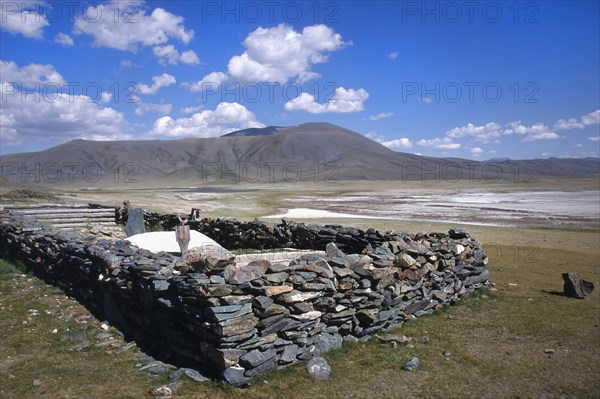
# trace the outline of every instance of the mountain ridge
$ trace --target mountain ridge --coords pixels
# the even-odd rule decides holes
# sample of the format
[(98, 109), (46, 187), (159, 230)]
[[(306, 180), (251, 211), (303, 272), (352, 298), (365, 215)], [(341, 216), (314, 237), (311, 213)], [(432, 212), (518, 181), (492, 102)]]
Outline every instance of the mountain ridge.
[[(322, 180), (459, 180), (470, 179), (474, 180), (515, 179), (541, 177), (569, 177), (598, 175), (599, 164), (596, 160), (574, 159), (530, 160), (503, 160), (497, 163), (482, 162), (458, 158), (435, 158), (394, 151), (354, 131), (330, 123), (315, 122), (299, 125), (244, 129), (218, 137), (169, 140), (143, 140), (103, 141), (73, 140), (42, 151), (1, 155), (3, 181), (23, 182), (24, 177), (33, 183), (58, 185), (91, 183), (98, 186), (111, 185), (110, 177), (120, 183), (125, 178), (135, 177), (135, 182), (142, 185), (189, 185), (207, 183), (256, 182), (252, 176), (260, 175), (262, 182)], [(94, 173), (101, 174), (104, 179), (93, 180)]]

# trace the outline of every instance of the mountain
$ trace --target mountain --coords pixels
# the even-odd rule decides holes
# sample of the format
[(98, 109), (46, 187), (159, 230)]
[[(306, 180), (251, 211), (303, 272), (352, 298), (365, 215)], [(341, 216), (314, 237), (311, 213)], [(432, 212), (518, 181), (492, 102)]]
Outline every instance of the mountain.
[(512, 161), (510, 158), (506, 157), (501, 157), (497, 158), (492, 158), (481, 162), (488, 162), (495, 163), (504, 162), (508, 162)]
[(436, 158), (396, 152), (353, 131), (327, 123), (308, 123), (295, 126), (245, 129), (219, 137), (172, 140), (104, 141), (73, 140), (43, 151), (0, 156), (3, 180), (34, 185), (73, 185), (91, 187), (106, 187), (132, 183), (131, 187), (163, 187), (192, 186), (210, 182), (215, 183), (350, 180), (403, 180), (452, 181), (461, 179), (480, 180), (506, 180), (523, 181), (540, 177), (565, 177), (598, 175), (600, 162), (589, 159), (558, 159), (519, 161), (508, 160), (496, 163), (480, 162), (457, 158)]
[(288, 127), (274, 126), (262, 128), (250, 128), (237, 131), (226, 134), (220, 137), (230, 137), (253, 136), (266, 136), (275, 134), (288, 129)]

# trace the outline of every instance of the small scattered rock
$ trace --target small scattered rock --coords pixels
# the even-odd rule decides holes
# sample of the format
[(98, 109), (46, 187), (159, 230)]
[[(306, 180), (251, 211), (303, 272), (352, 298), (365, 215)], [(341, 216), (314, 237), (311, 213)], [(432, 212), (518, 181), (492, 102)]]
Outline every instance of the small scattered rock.
[(34, 379), (32, 383), (34, 387), (36, 387), (42, 385), (42, 381), (38, 379)]
[(109, 328), (109, 327), (106, 323), (102, 323), (100, 326), (100, 327), (103, 331), (107, 331)]
[(106, 340), (98, 343), (94, 346), (100, 348), (118, 345), (116, 341), (113, 339), (109, 339), (111, 340)]
[(544, 349), (544, 353), (547, 354), (554, 354), (555, 352), (555, 350), (553, 349)]
[(157, 395), (170, 397), (173, 393), (171, 389), (165, 385), (166, 386), (161, 386), (156, 388), (152, 390), (152, 394)]
[(443, 355), (446, 359), (450, 357), (452, 353), (448, 350), (447, 350), (443, 352)]
[(121, 354), (136, 346), (136, 343), (132, 341), (132, 342), (129, 343), (122, 347), (118, 350), (117, 349), (116, 354)]
[(164, 363), (159, 361), (158, 361), (151, 363), (144, 366), (140, 368), (140, 371), (145, 371), (150, 374), (157, 375), (163, 374), (168, 372), (174, 368), (173, 366)]
[(409, 339), (404, 335), (387, 335), (383, 336), (375, 335), (376, 338), (383, 342), (391, 342), (404, 343), (402, 344), (409, 342)]
[(323, 380), (328, 379), (331, 373), (331, 367), (323, 357), (319, 356), (314, 356), (308, 364), (307, 367), (308, 374), (313, 378), (319, 380)]
[(419, 357), (412, 357), (412, 359), (408, 362), (404, 364), (403, 369), (407, 371), (411, 372), (417, 368), (419, 366), (420, 362), (418, 358)]
[(174, 382), (154, 388), (151, 392), (152, 394), (157, 395), (161, 397), (169, 397), (174, 394), (175, 394), (182, 384), (182, 383), (178, 381), (174, 381)]
[(210, 379), (206, 377), (201, 374), (196, 370), (188, 368), (186, 368), (185, 370), (184, 368), (184, 373), (187, 377), (196, 382), (206, 382)]
[(426, 344), (430, 342), (430, 340), (428, 336), (421, 336), (420, 338), (420, 342), (424, 344)]

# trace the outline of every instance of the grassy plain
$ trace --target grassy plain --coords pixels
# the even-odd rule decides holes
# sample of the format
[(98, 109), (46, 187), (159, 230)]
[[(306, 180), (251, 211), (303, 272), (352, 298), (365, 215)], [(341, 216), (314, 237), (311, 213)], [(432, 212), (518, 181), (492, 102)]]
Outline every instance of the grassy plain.
[[(435, 314), (405, 323), (399, 332), (408, 336), (429, 336), (428, 344), (416, 342), (411, 350), (401, 345), (396, 349), (373, 340), (366, 343), (344, 344), (343, 348), (325, 355), (333, 370), (329, 381), (312, 381), (307, 375), (303, 364), (261, 376), (248, 389), (235, 389), (216, 382), (202, 384), (185, 381), (175, 397), (190, 398), (380, 398), (384, 397), (507, 398), (592, 398), (600, 396), (600, 229), (589, 224), (582, 228), (549, 228), (543, 225), (527, 226), (517, 224), (509, 227), (472, 225), (464, 227), (483, 244), (490, 258), (490, 268), (495, 285)], [(167, 377), (151, 377), (135, 368), (140, 362), (136, 348), (117, 355), (118, 347), (125, 344), (110, 327), (117, 340), (114, 347), (90, 347), (73, 351), (74, 342), (60, 338), (69, 331), (81, 331), (95, 343), (93, 336), (100, 331), (100, 321), (93, 318), (84, 323), (78, 321), (78, 316), (89, 315), (88, 311), (57, 289), (2, 262), (0, 270), (0, 398), (73, 397), (152, 397), (149, 390), (167, 381)], [(63, 198), (79, 202), (97, 202), (117, 205), (126, 198), (138, 206), (155, 210), (188, 212), (192, 206), (202, 208), (207, 216), (228, 216), (246, 220), (276, 212), (278, 208), (290, 206), (289, 199), (309, 194), (340, 196), (345, 193), (386, 191), (396, 184), (402, 191), (430, 193), (465, 191), (563, 191), (598, 190), (598, 179), (536, 181), (527, 185), (465, 182), (453, 185), (432, 183), (355, 182), (351, 183), (233, 187), (242, 191), (223, 194), (214, 191), (203, 197), (175, 197), (169, 192), (141, 190), (89, 191), (69, 190)], [(455, 224), (426, 222), (415, 220), (337, 219), (310, 220), (306, 222), (330, 223), (413, 232), (446, 231)], [(591, 296), (582, 301), (563, 297), (561, 272), (574, 271), (597, 286)], [(420, 357), (421, 366), (411, 373), (402, 370), (402, 365), (413, 356)], [(33, 387), (33, 379), (40, 379), (43, 384)], [(447, 360), (442, 354), (445, 350), (452, 352)]]

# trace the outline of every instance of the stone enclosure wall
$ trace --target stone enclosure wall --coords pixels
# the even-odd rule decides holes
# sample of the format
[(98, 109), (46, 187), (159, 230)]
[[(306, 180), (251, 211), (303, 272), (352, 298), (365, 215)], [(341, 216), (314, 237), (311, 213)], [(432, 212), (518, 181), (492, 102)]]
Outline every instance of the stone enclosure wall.
[[(40, 276), (62, 288), (83, 303), (99, 317), (109, 320), (145, 350), (174, 364), (196, 368), (238, 386), (246, 384), (258, 374), (310, 358), (315, 354), (339, 347), (343, 341), (365, 340), (378, 331), (401, 324), (406, 319), (430, 313), (489, 282), (486, 256), (479, 243), (459, 228), (448, 233), (411, 234), (328, 226), (310, 226), (288, 222), (276, 224), (217, 219), (190, 221), (191, 227), (209, 236), (227, 248), (309, 248), (315, 250), (289, 262), (245, 259), (227, 251), (191, 250), (188, 261), (167, 253), (152, 253), (122, 241), (111, 240), (48, 228), (33, 220), (4, 212), (1, 216), (0, 247), (4, 256), (20, 259)], [(179, 222), (173, 214), (155, 219), (165, 228), (173, 218), (173, 226)]]

